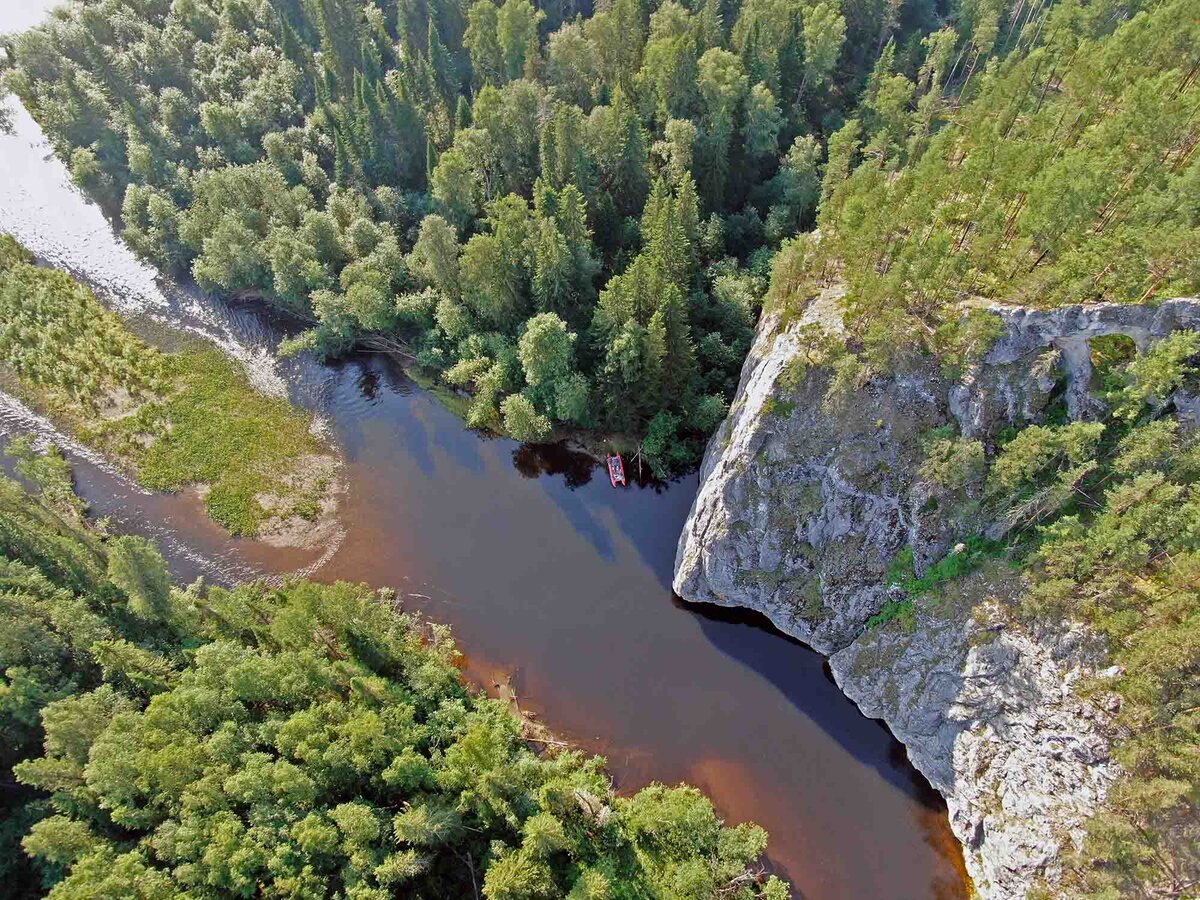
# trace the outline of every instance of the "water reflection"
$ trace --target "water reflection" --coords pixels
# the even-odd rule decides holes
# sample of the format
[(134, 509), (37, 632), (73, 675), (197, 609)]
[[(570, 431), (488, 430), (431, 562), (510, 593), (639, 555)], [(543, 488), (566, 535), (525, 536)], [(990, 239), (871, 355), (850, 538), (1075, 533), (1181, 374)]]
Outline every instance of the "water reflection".
[[(675, 606), (698, 617), (703, 632), (715, 648), (749, 666), (782, 693), (798, 712), (808, 717), (845, 750), (866, 765), (874, 767), (881, 777), (897, 788), (909, 793), (926, 808), (945, 809), (942, 799), (910, 765), (903, 744), (896, 740), (882, 722), (845, 714), (853, 704), (838, 688), (827, 661), (810, 651), (799, 641), (777, 630), (765, 616), (755, 611), (689, 603), (673, 594)], [(777, 642), (791, 643), (799, 652), (795, 659), (770, 651), (770, 645)], [(808, 669), (804, 678), (796, 678), (796, 661), (801, 661)], [(880, 753), (880, 731), (887, 736), (885, 753)]]
[(574, 449), (564, 442), (550, 444), (522, 444), (512, 452), (513, 466), (525, 478), (535, 479), (545, 476), (562, 476), (567, 487), (571, 489), (579, 488), (589, 483), (599, 466), (591, 455)]
[(368, 403), (373, 405), (378, 402), (380, 393), (380, 386), (381, 378), (378, 372), (364, 369), (360, 374), (357, 380), (357, 386), (362, 396)]
[[(882, 727), (863, 718), (824, 676), (822, 658), (745, 616), (673, 603), (669, 587), (676, 540), (696, 488), (696, 476), (614, 491), (596, 463), (568, 445), (529, 446), (472, 432), (385, 359), (367, 354), (325, 366), (309, 355), (278, 362), (271, 351), (291, 325), (253, 305), (224, 303), (153, 275), (113, 236), (102, 216), (73, 190), (28, 116), (16, 110), (17, 135), (0, 138), (0, 229), (13, 231), (42, 257), (89, 278), (114, 305), (142, 311), (148, 332), (168, 324), (210, 336), (248, 364), (266, 388), (283, 390), (325, 420), (347, 458), (346, 541), (318, 575), (396, 586), (407, 607), (451, 624), (468, 655), (468, 671), (483, 684), (500, 672), (516, 672), (518, 690), (556, 731), (607, 758), (620, 787), (632, 789), (652, 780), (698, 782), (732, 821), (754, 819), (771, 831), (772, 860), (809, 897), (963, 898), (961, 863), (942, 808)], [(163, 540), (176, 577), (229, 581), (258, 572), (285, 573), (312, 562), (302, 555), (229, 539), (199, 513), (194, 496), (141, 495), (110, 473), (74, 456), (81, 491), (118, 526)], [(27, 420), (0, 422), (4, 434), (31, 427)], [(10, 3), (0, 2), (0, 32)]]

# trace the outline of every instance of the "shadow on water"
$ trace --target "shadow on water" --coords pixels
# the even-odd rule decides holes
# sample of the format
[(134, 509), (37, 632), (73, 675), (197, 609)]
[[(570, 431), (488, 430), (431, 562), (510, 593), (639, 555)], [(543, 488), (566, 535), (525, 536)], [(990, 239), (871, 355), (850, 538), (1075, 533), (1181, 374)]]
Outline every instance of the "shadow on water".
[[(623, 514), (628, 500), (624, 491), (589, 493), (585, 499), (572, 493), (595, 483), (605, 489), (610, 485), (604, 463), (564, 441), (551, 444), (521, 444), (512, 451), (514, 468), (525, 478), (561, 478), (565, 492), (551, 487), (546, 488), (559, 507), (580, 532), (587, 535), (599, 553), (612, 560), (612, 541), (599, 519), (598, 511), (605, 510), (611, 514), (610, 520), (629, 540), (659, 577), (664, 588), (670, 589), (676, 534), (666, 534), (655, 516), (638, 516)], [(654, 477), (650, 470), (626, 461), (629, 490), (660, 495), (675, 486), (680, 490), (693, 492), (698, 481), (695, 474), (680, 476), (668, 481)]]
[(810, 897), (965, 897), (944, 810), (884, 727), (863, 717), (825, 675), (823, 658), (750, 614), (688, 606), (672, 599), (670, 585), (676, 542), (697, 486), (697, 476), (614, 491), (598, 462), (567, 444), (529, 446), (472, 432), (424, 392), (414, 393), (386, 361), (371, 356), (346, 362), (325, 408), (351, 458), (358, 497), (350, 499), (351, 540), (323, 575), (410, 584), (409, 606), (451, 624), (469, 655), (467, 671), (478, 684), (512, 676), (524, 702), (565, 737), (605, 756), (623, 791), (654, 781), (690, 781), (707, 790), (730, 821), (756, 820), (771, 833), (773, 863)]
[[(19, 178), (0, 180), (0, 222), (49, 261), (80, 274), (125, 313), (140, 313), (150, 322), (207, 335), (247, 364), (254, 376), (317, 414), (345, 454), (348, 489), (342, 513), (348, 539), (317, 574), (322, 580), (348, 579), (395, 587), (408, 607), (451, 624), (479, 684), (516, 672), (524, 706), (533, 707), (556, 732), (603, 756), (623, 791), (649, 783), (690, 781), (706, 791), (729, 822), (756, 820), (771, 833), (771, 861), (809, 898), (960, 899), (968, 894), (944, 811), (885, 729), (864, 717), (827, 679), (821, 657), (747, 614), (683, 605), (670, 594), (675, 545), (697, 486), (697, 476), (614, 491), (599, 465), (568, 445), (529, 446), (472, 432), (385, 358), (367, 353), (326, 365), (309, 356), (277, 361), (272, 351), (297, 325), (254, 305), (223, 302), (148, 273), (74, 190), (27, 115), (17, 112), (17, 138), (0, 138), (0, 158)], [(162, 542), (178, 579), (203, 575), (219, 582), (291, 571), (310, 562), (251, 541), (231, 540), (200, 514), (196, 494), (147, 494), (120, 477), (74, 457), (79, 485), (97, 515)], [(0, 433), (19, 433), (27, 423), (0, 421)]]
[[(827, 660), (801, 641), (781, 631), (762, 613), (750, 609), (721, 607), (713, 604), (691, 603), (673, 594), (672, 601), (675, 607), (700, 619), (702, 630), (715, 648), (761, 675), (786, 697), (798, 711), (819, 726), (846, 751), (865, 764), (874, 767), (887, 782), (908, 793), (927, 808), (945, 814), (945, 800), (910, 763), (903, 744), (895, 738), (883, 721), (864, 717), (853, 702), (838, 689)], [(778, 641), (795, 647), (794, 658), (763, 650)], [(888, 736), (886, 756), (879, 755), (879, 730)], [(795, 667), (798, 660), (806, 670), (803, 677), (797, 679)], [(824, 685), (817, 682), (818, 675), (823, 677)]]
[(564, 442), (552, 444), (522, 444), (514, 450), (512, 455), (514, 468), (526, 479), (562, 476), (565, 485), (572, 490), (587, 485), (598, 472), (599, 467), (592, 455), (573, 449)]

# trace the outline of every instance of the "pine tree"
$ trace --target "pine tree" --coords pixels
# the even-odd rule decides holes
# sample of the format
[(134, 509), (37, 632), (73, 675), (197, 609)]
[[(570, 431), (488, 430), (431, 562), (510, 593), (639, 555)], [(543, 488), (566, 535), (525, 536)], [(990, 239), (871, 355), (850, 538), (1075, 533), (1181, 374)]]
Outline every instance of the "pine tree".
[(334, 94), (348, 98), (353, 90), (354, 74), (362, 65), (358, 9), (353, 0), (315, 0), (317, 7), (317, 20), (322, 42), (323, 59), (326, 70), (333, 79)]
[(573, 260), (566, 242), (553, 220), (543, 218), (538, 223), (533, 236), (533, 252), (534, 268), (531, 283), (531, 290), (538, 309), (543, 312), (555, 312), (570, 321), (575, 319), (572, 279)]
[(334, 139), (335, 143), (335, 153), (334, 176), (335, 182), (341, 186), (350, 186), (356, 181), (356, 161), (348, 149), (342, 132), (339, 128), (335, 133)]
[(682, 291), (676, 285), (666, 285), (662, 291), (659, 309), (656, 314), (661, 317), (664, 343), (664, 362), (662, 370), (663, 405), (680, 409), (685, 398), (691, 393), (697, 374), (695, 350), (691, 337), (687, 302)]
[(640, 70), (647, 33), (647, 16), (641, 0), (613, 0), (611, 12), (616, 40), (612, 62), (616, 78), (609, 82), (614, 91), (618, 88), (627, 89), (631, 86), (633, 76)]
[(430, 17), (428, 26), (426, 55), (433, 81), (440, 100), (444, 104), (457, 93), (457, 87), (453, 61), (441, 39), (435, 19)]
[(591, 305), (595, 296), (593, 281), (599, 268), (595, 255), (591, 231), (588, 225), (586, 203), (582, 194), (574, 184), (566, 185), (557, 195), (554, 214), (560, 232), (563, 236), (572, 259), (572, 290), (582, 304)]
[(468, 9), (468, 25), (464, 41), (469, 54), (474, 76), (473, 81), (477, 88), (489, 83), (499, 86), (508, 80), (503, 53), (499, 40), (498, 7), (490, 0), (477, 0)]
[(619, 210), (627, 215), (639, 209), (645, 197), (648, 185), (647, 170), (647, 148), (642, 123), (635, 109), (623, 90), (619, 88), (614, 92), (612, 107), (612, 125), (616, 142), (616, 164), (606, 180), (605, 188), (613, 194)]
[(311, 78), (313, 71), (313, 57), (311, 49), (303, 43), (293, 26), (286, 17), (281, 17), (280, 26), (280, 46), (285, 56), (294, 63)]
[(687, 242), (688, 250), (689, 270), (693, 269), (697, 261), (700, 232), (700, 215), (699, 200), (694, 181), (689, 174), (684, 176), (678, 184), (676, 191), (676, 203), (678, 211), (678, 220), (683, 240)]
[(427, 182), (431, 182), (433, 173), (436, 168), (439, 157), (437, 150), (431, 138), (427, 137), (426, 142), (425, 168), (426, 178)]
[(534, 8), (528, 0), (505, 0), (497, 15), (497, 35), (501, 52), (504, 75), (509, 79), (516, 79), (525, 76), (527, 64), (531, 63), (537, 52), (537, 42), (538, 24), (545, 15)]
[(663, 241), (667, 226), (667, 220), (670, 214), (671, 196), (669, 186), (664, 178), (660, 177), (655, 180), (642, 212), (640, 227), (643, 244), (650, 252)]
[(836, 214), (829, 202), (837, 188), (846, 181), (854, 164), (859, 149), (862, 130), (860, 122), (856, 119), (850, 119), (830, 138), (827, 151), (827, 160), (823, 173), (820, 203), (822, 221), (828, 216), (832, 218)]
[(816, 89), (824, 85), (829, 79), (837, 62), (845, 38), (846, 22), (835, 6), (822, 1), (807, 10), (803, 17), (804, 72), (799, 92), (803, 93), (807, 89)]
[(696, 26), (700, 53), (711, 47), (723, 47), (725, 43), (725, 36), (724, 17), (720, 0), (704, 0), (696, 19)]

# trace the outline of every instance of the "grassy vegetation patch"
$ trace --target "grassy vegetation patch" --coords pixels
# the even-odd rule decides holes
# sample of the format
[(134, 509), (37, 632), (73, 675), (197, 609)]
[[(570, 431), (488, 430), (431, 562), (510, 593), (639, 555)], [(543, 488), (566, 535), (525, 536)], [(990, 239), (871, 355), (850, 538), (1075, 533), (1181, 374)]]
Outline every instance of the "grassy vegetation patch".
[(764, 414), (770, 417), (787, 418), (794, 412), (796, 403), (774, 396), (767, 398), (763, 405), (763, 410)]
[(206, 485), (205, 505), (210, 517), (236, 535), (254, 535), (274, 514), (316, 519), (329, 478), (306, 479), (303, 467), (329, 450), (311, 435), (311, 417), (280, 399), (261, 394), (252, 387), (240, 366), (216, 349), (205, 345), (165, 354), (132, 335), (117, 316), (104, 308), (89, 290), (64, 273), (38, 268), (13, 239), (0, 235), (0, 361), (13, 370), (29, 397), (82, 440), (115, 457), (148, 487), (171, 492), (193, 484)]
[(914, 622), (914, 600), (908, 597), (897, 600), (888, 600), (878, 612), (867, 620), (866, 629), (871, 630), (883, 627), (894, 621), (900, 621), (906, 630), (910, 630)]
[(888, 567), (886, 578), (889, 585), (898, 585), (904, 593), (903, 597), (890, 600), (874, 615), (868, 619), (866, 626), (868, 630), (882, 627), (897, 620), (908, 630), (915, 624), (915, 603), (921, 597), (938, 591), (942, 585), (960, 579), (988, 561), (996, 558), (1004, 550), (1001, 543), (989, 540), (981, 534), (968, 539), (961, 548), (948, 554), (919, 577), (915, 574), (913, 550), (908, 546), (899, 553)]
[[(280, 399), (259, 394), (248, 383), (239, 365), (216, 350), (208, 348), (171, 355), (169, 367), (179, 388), (162, 404), (167, 429), (146, 451), (138, 467), (141, 478), (150, 487), (172, 491), (196, 482), (212, 485), (205, 502), (211, 516), (235, 533), (254, 534), (265, 515), (258, 496), (265, 493), (291, 493), (293, 487), (282, 480), (309, 456), (324, 450), (310, 432), (311, 418)], [(296, 500), (309, 513), (304, 518), (316, 518), (316, 500), (301, 496)]]

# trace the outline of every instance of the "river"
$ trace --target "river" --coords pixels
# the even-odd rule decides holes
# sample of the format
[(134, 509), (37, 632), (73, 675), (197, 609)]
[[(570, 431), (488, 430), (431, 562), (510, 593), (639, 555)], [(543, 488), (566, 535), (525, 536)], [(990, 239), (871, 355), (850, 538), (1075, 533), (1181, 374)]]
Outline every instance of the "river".
[[(162, 543), (177, 578), (219, 581), (301, 571), (323, 580), (348, 579), (397, 588), (407, 607), (453, 626), (470, 679), (485, 687), (510, 676), (523, 703), (557, 734), (606, 757), (619, 789), (686, 780), (704, 789), (729, 821), (756, 820), (771, 834), (770, 862), (806, 898), (961, 898), (968, 893), (942, 801), (908, 763), (901, 745), (878, 723), (865, 719), (831, 682), (821, 657), (752, 616), (685, 606), (669, 590), (676, 542), (696, 488), (696, 477), (615, 491), (595, 463), (563, 447), (530, 447), (472, 432), (382, 356), (364, 355), (326, 366), (309, 359), (277, 360), (272, 353), (283, 327), (259, 307), (229, 304), (161, 278), (131, 256), (98, 209), (73, 189), (33, 121), (14, 101), (14, 134), (0, 135), (0, 230), (13, 233), (43, 260), (75, 272), (146, 332), (180, 329), (206, 335), (246, 363), (258, 385), (314, 410), (346, 457), (343, 538), (327, 553), (277, 550), (252, 541), (230, 539), (204, 517), (197, 497), (145, 492), (82, 448), (67, 444), (82, 495), (117, 528), (150, 535)], [(27, 431), (64, 443), (65, 437), (7, 396), (0, 396), (0, 440)], [(0, 33), (36, 22), (43, 1), (0, 0)]]

